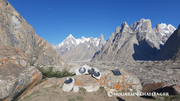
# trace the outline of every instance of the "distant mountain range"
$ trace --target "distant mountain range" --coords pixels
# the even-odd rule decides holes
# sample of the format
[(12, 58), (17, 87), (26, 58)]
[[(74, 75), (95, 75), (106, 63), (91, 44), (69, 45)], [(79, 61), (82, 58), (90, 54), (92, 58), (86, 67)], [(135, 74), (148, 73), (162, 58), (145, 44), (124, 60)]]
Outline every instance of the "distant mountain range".
[(92, 60), (93, 61), (122, 61), (141, 60), (155, 60), (160, 52), (161, 49), (164, 44), (169, 37), (176, 29), (175, 27), (169, 24), (169, 25), (164, 24), (166, 23), (158, 24), (155, 26), (157, 27), (152, 29), (151, 22), (149, 19), (142, 19), (139, 21), (135, 21), (129, 28), (129, 25), (125, 22), (122, 23), (121, 27), (118, 26), (115, 31), (116, 32), (113, 32), (106, 43), (98, 53), (97, 52)]
[(53, 45), (53, 48), (61, 55), (64, 60), (68, 62), (73, 61), (90, 61), (93, 57), (96, 52), (99, 51), (106, 42), (104, 39), (103, 34), (101, 34), (100, 38), (92, 38), (94, 37), (89, 38), (85, 38), (84, 36), (80, 39), (75, 39), (71, 34), (64, 40), (63, 41), (63, 42), (57, 45)]
[(90, 61), (92, 58), (92, 61), (121, 61), (142, 60), (156, 60), (156, 59), (167, 40), (176, 29), (175, 27), (170, 24), (161, 23), (156, 25), (156, 28), (152, 28), (150, 19), (141, 19), (140, 21), (136, 21), (130, 26), (125, 22), (121, 23), (121, 28), (119, 25), (116, 29), (115, 32), (113, 32), (107, 41), (106, 43), (104, 39), (102, 34), (100, 38), (87, 38), (83, 37), (80, 39), (76, 39), (70, 34), (63, 42), (58, 45), (53, 46), (53, 47), (61, 56), (64, 60), (68, 62), (79, 61)]

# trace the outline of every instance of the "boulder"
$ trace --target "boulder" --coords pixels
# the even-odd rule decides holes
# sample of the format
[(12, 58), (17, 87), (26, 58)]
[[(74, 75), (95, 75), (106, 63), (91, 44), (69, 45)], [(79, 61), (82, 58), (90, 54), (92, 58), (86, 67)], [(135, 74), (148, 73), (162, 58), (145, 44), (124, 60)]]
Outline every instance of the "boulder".
[(170, 86), (166, 84), (160, 83), (151, 83), (153, 84), (148, 84), (144, 86), (142, 92), (152, 92), (163, 93), (161, 92), (168, 93), (170, 95), (179, 95), (180, 93), (180, 89), (179, 85), (172, 85)]
[(115, 76), (111, 70), (102, 72), (101, 75), (102, 75), (100, 79), (95, 79), (90, 76), (92, 75), (80, 75), (74, 76), (75, 81), (75, 85), (81, 87), (82, 87), (89, 91), (96, 91), (99, 86), (107, 88), (108, 91), (112, 91), (110, 90), (113, 89), (121, 91), (125, 90), (125, 91), (127, 90), (128, 91), (141, 92), (142, 89), (140, 81), (135, 75), (130, 72), (126, 71), (122, 69), (120, 69), (121, 75)]
[(121, 91), (128, 91), (137, 92), (141, 92), (142, 88), (140, 80), (132, 73), (128, 71), (126, 71), (123, 69), (119, 69), (120, 75), (115, 75), (112, 71), (108, 71), (102, 72), (102, 76), (101, 79), (103, 81), (98, 84), (102, 85), (107, 88), (114, 89)]
[(163, 88), (167, 86), (169, 86), (169, 85), (162, 83), (149, 83), (151, 84), (147, 84), (143, 86), (142, 91), (143, 92), (151, 92), (155, 90)]
[(5, 47), (0, 47), (0, 86), (0, 97), (1, 101), (3, 99), (9, 101), (13, 100), (20, 96), (20, 94), (22, 95), (29, 91), (30, 89), (42, 79), (42, 75), (40, 71), (35, 67), (34, 66), (30, 66), (28, 60), (29, 56), (24, 50), (17, 47), (7, 46)]
[(171, 86), (172, 87), (174, 91), (174, 95), (179, 95), (180, 93), (180, 89), (179, 85), (176, 84)]

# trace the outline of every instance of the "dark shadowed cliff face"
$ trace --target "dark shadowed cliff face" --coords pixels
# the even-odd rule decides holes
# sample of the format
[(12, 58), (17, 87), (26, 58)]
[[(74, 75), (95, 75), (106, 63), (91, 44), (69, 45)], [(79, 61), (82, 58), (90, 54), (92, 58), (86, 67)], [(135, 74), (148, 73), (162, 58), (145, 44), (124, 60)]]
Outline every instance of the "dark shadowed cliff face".
[(157, 59), (158, 60), (167, 60), (172, 59), (176, 60), (180, 59), (180, 24), (178, 28), (172, 35), (171, 35), (165, 44), (160, 54)]
[(57, 52), (53, 49), (49, 43), (42, 38), (37, 35), (31, 25), (28, 24), (23, 17), (6, 1), (8, 0), (0, 0), (0, 46), (9, 46), (20, 47), (26, 50), (26, 53), (30, 54), (32, 56), (38, 57), (37, 64), (50, 65), (60, 65), (64, 64), (63, 60), (60, 57)]

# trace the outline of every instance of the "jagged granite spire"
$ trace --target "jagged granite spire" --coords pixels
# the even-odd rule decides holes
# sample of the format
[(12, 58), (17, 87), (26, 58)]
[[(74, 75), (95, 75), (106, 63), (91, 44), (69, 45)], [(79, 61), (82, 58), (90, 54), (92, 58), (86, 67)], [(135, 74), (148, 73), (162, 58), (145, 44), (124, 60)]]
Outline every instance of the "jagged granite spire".
[(106, 42), (103, 36), (103, 34), (101, 34), (99, 43), (98, 47), (101, 49), (104, 45)]
[(102, 40), (102, 42), (106, 42), (104, 39), (103, 33), (102, 35), (101, 33), (100, 40)]
[(120, 25), (119, 27), (118, 25), (115, 31), (115, 33), (119, 33), (121, 29)]
[(160, 27), (159, 23), (157, 23), (156, 28), (157, 32), (160, 32)]
[[(125, 22), (122, 23), (121, 28), (119, 27), (116, 28), (115, 32), (113, 32), (106, 43), (102, 48), (100, 52), (96, 54), (92, 60), (93, 61), (123, 61), (142, 60), (152, 60), (156, 59), (157, 55), (159, 54), (160, 44), (166, 43), (163, 41), (162, 43), (161, 39), (165, 37), (161, 37), (161, 33), (156, 30), (157, 29), (152, 29), (151, 22), (149, 19), (141, 19), (140, 21), (136, 21), (132, 24), (130, 28), (129, 27), (127, 23)], [(171, 32), (170, 29), (164, 29), (159, 26), (163, 33), (168, 31)], [(173, 26), (168, 26), (171, 27)], [(165, 40), (167, 39), (162, 39)], [(120, 32), (119, 30), (120, 28)]]
[(131, 25), (131, 29), (134, 31), (144, 31), (152, 29), (151, 22), (149, 19), (143, 19), (145, 18), (141, 19), (140, 21), (136, 21)]
[(125, 22), (124, 21), (121, 25), (121, 29), (120, 32), (125, 32), (129, 31), (129, 25)]

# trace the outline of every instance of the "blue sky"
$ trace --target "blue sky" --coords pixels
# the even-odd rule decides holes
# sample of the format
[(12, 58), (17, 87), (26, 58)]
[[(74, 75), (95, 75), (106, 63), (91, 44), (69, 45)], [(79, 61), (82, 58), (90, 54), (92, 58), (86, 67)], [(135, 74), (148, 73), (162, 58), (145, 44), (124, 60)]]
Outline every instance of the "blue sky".
[(11, 4), (24, 18), (30, 25), (32, 25), (38, 35), (42, 37), (51, 44), (58, 44), (64, 40), (70, 33), (76, 38), (81, 38), (82, 36), (89, 37), (99, 37), (103, 34), (106, 41), (112, 32), (116, 29), (117, 26), (121, 26), (121, 22), (122, 23), (126, 21), (129, 26), (135, 22), (143, 18), (151, 20), (153, 29), (157, 23), (162, 23), (171, 24), (177, 28), (180, 23), (180, 0), (8, 0)]

